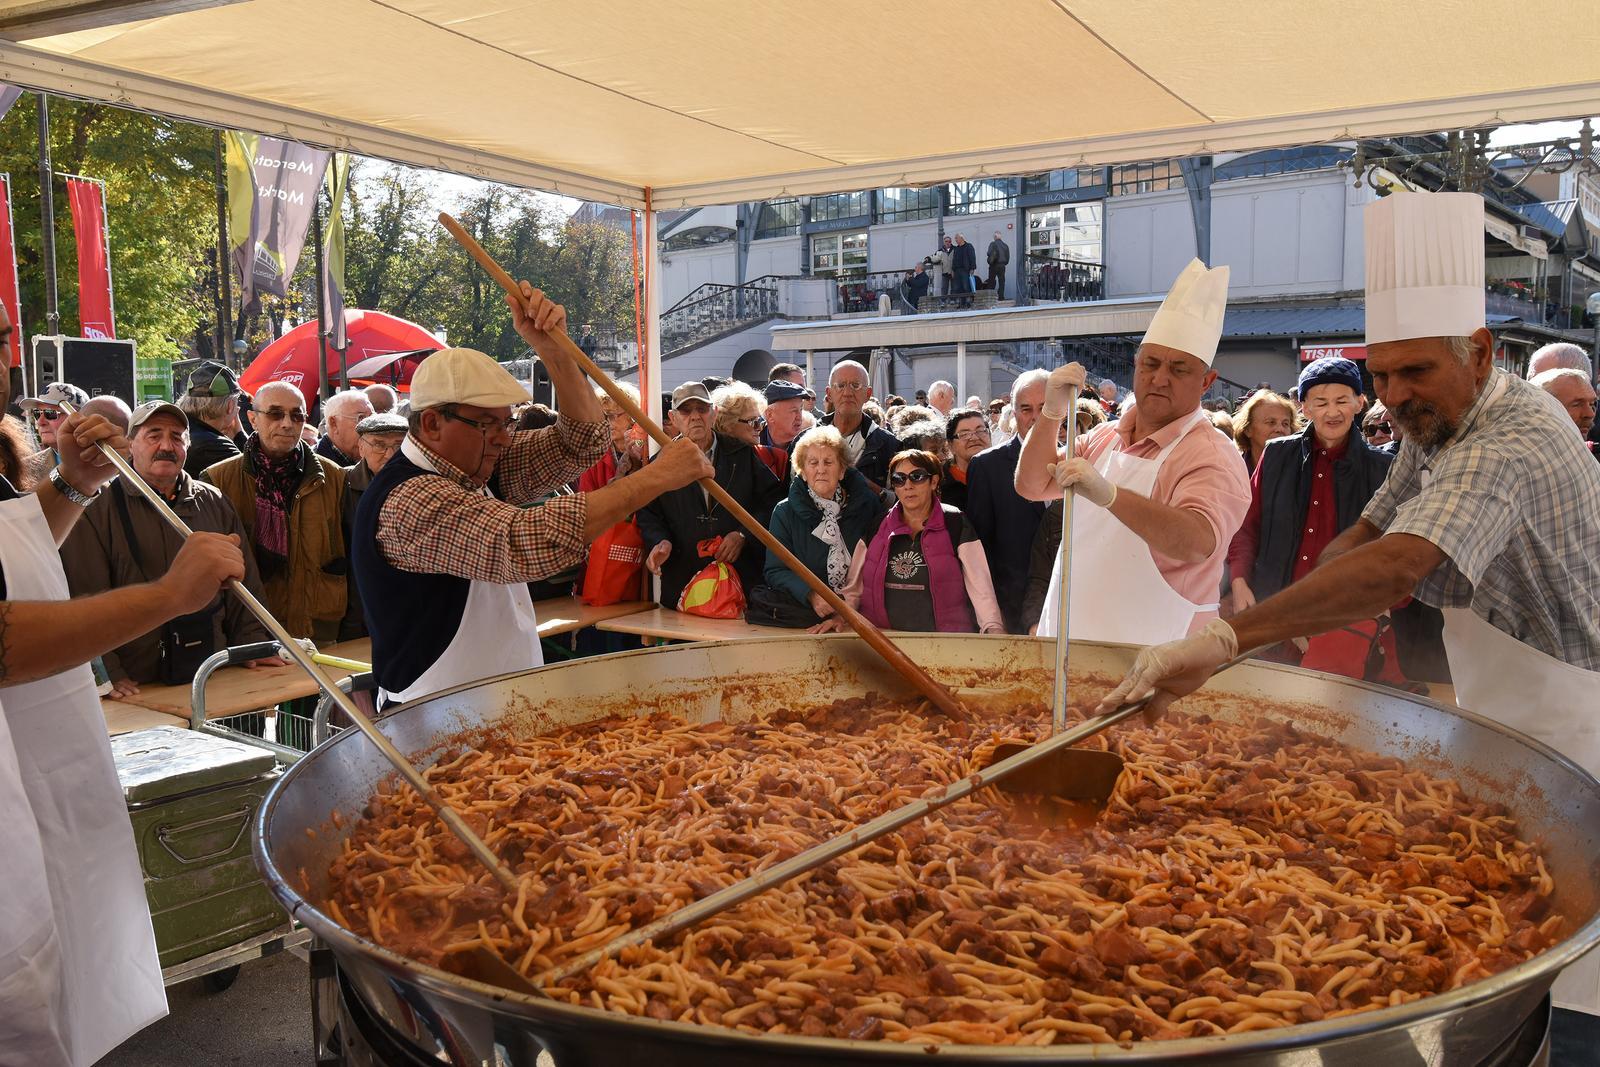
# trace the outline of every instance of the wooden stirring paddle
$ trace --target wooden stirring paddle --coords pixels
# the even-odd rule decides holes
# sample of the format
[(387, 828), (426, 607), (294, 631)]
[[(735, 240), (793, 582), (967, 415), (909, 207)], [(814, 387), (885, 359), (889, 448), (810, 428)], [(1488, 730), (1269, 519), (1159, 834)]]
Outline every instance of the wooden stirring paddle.
[[(714, 497), (729, 513), (831, 607), (890, 666), (943, 713), (956, 718), (966, 713), (954, 695), (915, 663), (878, 628), (848, 604), (746, 510), (714, 479), (702, 479), (698, 484)], [(647, 413), (581, 350), (564, 331), (550, 335), (568, 357), (663, 448), (672, 440)], [(451, 215), (441, 212), (439, 222), (514, 300), (523, 300), (519, 285)]]

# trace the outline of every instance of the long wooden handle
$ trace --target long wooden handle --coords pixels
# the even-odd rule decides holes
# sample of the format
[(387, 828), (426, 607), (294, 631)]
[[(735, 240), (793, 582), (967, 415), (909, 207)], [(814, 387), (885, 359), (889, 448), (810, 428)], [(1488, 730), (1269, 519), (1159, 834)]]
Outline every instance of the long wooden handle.
[[(284, 627), (241, 581), (232, 578), (226, 586), (259, 621), (286, 652), (351, 720), (413, 789), (434, 809), (441, 821), (469, 850), (478, 861), (513, 895), (518, 891), (518, 879), (496, 856), (456, 810), (452, 808), (423, 776), (318, 664), (318, 658), (288, 633)], [(116, 467), (123, 482), (138, 491), (180, 536), (186, 539), (194, 533), (158, 493), (141, 477), (127, 460), (102, 441), (99, 449)], [(62, 408), (70, 415), (73, 411), (73, 405), (62, 403)]]
[[(951, 692), (933, 679), (873, 624), (843, 600), (731, 496), (721, 485), (708, 478), (698, 482), (742, 525), (831, 606), (848, 625), (899, 674), (909, 682), (941, 712), (955, 717), (964, 712)], [(564, 331), (549, 335), (574, 363), (663, 447), (672, 440), (645, 411), (581, 350)], [(439, 221), (463, 247), (511, 296), (521, 302), (523, 293), (517, 283), (450, 214), (441, 212)]]

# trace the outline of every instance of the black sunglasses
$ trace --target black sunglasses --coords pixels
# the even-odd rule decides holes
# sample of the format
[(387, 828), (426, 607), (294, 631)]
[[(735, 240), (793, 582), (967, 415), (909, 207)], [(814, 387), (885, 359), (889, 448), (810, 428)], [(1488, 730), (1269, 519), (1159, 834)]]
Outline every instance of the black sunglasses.
[(927, 471), (920, 469), (915, 469), (909, 472), (899, 471), (890, 474), (889, 479), (891, 487), (896, 488), (902, 487), (909, 482), (913, 484), (920, 484), (930, 481), (933, 476)]
[(1373, 437), (1380, 433), (1392, 435), (1393, 428), (1391, 423), (1387, 422), (1380, 422), (1367, 425), (1363, 427), (1363, 434), (1367, 437)]

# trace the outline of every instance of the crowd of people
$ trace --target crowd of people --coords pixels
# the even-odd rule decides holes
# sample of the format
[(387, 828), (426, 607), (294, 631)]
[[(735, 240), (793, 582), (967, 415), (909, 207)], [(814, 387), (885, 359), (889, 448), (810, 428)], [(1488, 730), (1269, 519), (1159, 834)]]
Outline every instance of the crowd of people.
[[(1048, 371), (1026, 371), (988, 405), (975, 395), (958, 407), (954, 385), (938, 380), (911, 399), (873, 397), (866, 368), (847, 360), (833, 365), (819, 403), (798, 365), (778, 364), (763, 389), (721, 378), (681, 384), (670, 396), (668, 427), (704, 454), (718, 483), (853, 607), (890, 629), (1039, 634), (1061, 535), (1061, 502), (1030, 499), (1016, 489), (1021, 450), (1045, 406)], [(55, 435), (64, 402), (104, 414), (128, 434), (133, 465), (195, 530), (237, 535), (246, 550), (246, 583), (294, 634), (326, 643), (364, 636), (367, 629), (349, 549), (361, 497), (407, 438), (408, 423), (388, 385), (336, 392), (321, 404), (322, 422), (308, 431), (308, 401), (294, 385), (275, 381), (246, 397), (233, 370), (209, 361), (193, 371), (176, 403), (152, 402), (133, 409), (60, 382), (21, 402), (32, 433), (10, 420), (0, 426), (0, 471), (20, 487), (37, 486), (59, 459)], [(1216, 534), (1185, 590), (1225, 618), (1309, 574), (1326, 545), (1355, 521), (1381, 486), (1403, 434), (1350, 360), (1326, 357), (1307, 365), (1287, 395), (1262, 386), (1229, 410), (1205, 396), (1200, 410), (1240, 457), (1237, 469), (1208, 482), (1203, 472), (1158, 479), (1160, 497), (1181, 510), (1187, 493)], [(827, 605), (700, 487), (688, 484), (649, 500), (634, 516), (662, 606), (675, 608), (691, 578), (708, 562), (723, 561), (737, 572), (751, 621), (827, 632), (842, 625)], [(1407, 597), (1379, 618), (1268, 651), (1283, 661), (1399, 684), (1449, 680), (1439, 612)], [(87, 595), (161, 575), (182, 544), (141, 496), (115, 485), (94, 502), (61, 551), (72, 593)], [(100, 659), (112, 694), (124, 697), (151, 683), (182, 683), (211, 651), (266, 639), (261, 625), (230, 598), (219, 596), (205, 608), (127, 643)], [(1595, 391), (1587, 354), (1575, 345), (1553, 344), (1535, 354), (1527, 374), (1558, 402), (1587, 440), (1595, 426)], [(607, 446), (570, 484), (585, 494), (647, 469), (645, 434), (616, 402), (595, 390)], [(1083, 391), (1073, 420), (1079, 451), (1086, 456), (1138, 406), (1142, 376), (1136, 368), (1132, 393), (1108, 378)], [(518, 397), (519, 427), (553, 427), (556, 414)], [(1220, 561), (1224, 569), (1214, 597), (1201, 592), (1207, 567)], [(545, 591), (564, 590), (581, 568)]]
[[(668, 430), (702, 454), (716, 482), (850, 605), (889, 629), (1047, 634), (1063, 504), (1017, 476), (1025, 442), (1051, 403), (1049, 371), (1027, 370), (998, 398), (958, 403), (954, 385), (940, 379), (911, 398), (873, 396), (866, 368), (848, 359), (833, 365), (819, 399), (795, 364), (778, 364), (763, 388), (719, 378), (681, 384), (668, 397)], [(1177, 461), (1150, 466), (1149, 496), (1172, 514), (1143, 517), (1170, 530), (1139, 538), (1140, 521), (1110, 523), (1089, 541), (1140, 538), (1170, 594), (1205, 617), (1230, 617), (1307, 576), (1332, 540), (1354, 523), (1382, 486), (1403, 434), (1354, 362), (1333, 356), (1309, 363), (1287, 394), (1262, 386), (1231, 407), (1205, 394), (1215, 377), (1202, 366), (1142, 365), (1134, 370), (1132, 391), (1110, 379), (1084, 386), (1072, 419), (1073, 453), (1089, 466), (1121, 434), (1120, 463), (1139, 413), (1163, 412), (1157, 452), (1175, 448)], [(195, 530), (237, 536), (244, 548), (245, 582), (295, 635), (327, 643), (364, 636), (368, 630), (351, 550), (361, 498), (418, 425), (388, 385), (338, 391), (322, 402), (319, 426), (298, 387), (274, 381), (247, 397), (231, 369), (209, 361), (194, 369), (176, 401), (132, 408), (60, 382), (21, 402), (29, 426), (0, 422), (0, 472), (21, 490), (42, 484), (59, 459), (55, 433), (66, 403), (103, 415), (128, 436), (134, 467)], [(724, 562), (737, 574), (749, 621), (826, 632), (842, 625), (828, 604), (697, 484), (680, 484), (630, 510), (662, 606), (676, 609), (688, 583), (709, 562)], [(1406, 596), (1381, 616), (1267, 650), (1273, 659), (1401, 685), (1449, 680), (1440, 612)], [(73, 595), (89, 595), (159, 576), (170, 567), (182, 543), (141, 496), (115, 484), (91, 505), (60, 551)], [(265, 640), (262, 626), (230, 598), (219, 595), (203, 608), (128, 642), (99, 659), (112, 695), (132, 695), (143, 685), (181, 683), (218, 648)], [(558, 516), (578, 498), (650, 469), (646, 437), (625, 409), (585, 384), (600, 413), (598, 458), (518, 504)], [(1527, 373), (1566, 412), (1594, 455), (1595, 391), (1587, 353), (1559, 342), (1536, 352)], [(553, 585), (545, 561), (497, 561), (488, 569), (526, 573), (536, 593), (578, 591), (586, 546), (579, 542)], [(571, 421), (508, 391), (518, 428), (572, 435)], [(389, 535), (421, 549), (427, 539), (413, 522)], [(1192, 412), (1218, 435), (1189, 440)], [(1065, 450), (1069, 431), (1063, 418), (1047, 447)], [(1107, 638), (1132, 636), (1113, 626)]]

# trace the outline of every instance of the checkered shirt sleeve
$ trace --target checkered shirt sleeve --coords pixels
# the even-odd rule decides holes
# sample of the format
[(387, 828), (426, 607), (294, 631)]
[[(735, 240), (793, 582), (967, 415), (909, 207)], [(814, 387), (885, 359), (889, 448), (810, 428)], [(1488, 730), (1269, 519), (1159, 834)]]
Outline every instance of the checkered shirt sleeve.
[(1483, 581), (1492, 562), (1503, 553), (1520, 522), (1526, 504), (1520, 497), (1526, 474), (1497, 448), (1465, 442), (1438, 455), (1427, 487), (1420, 485), (1420, 471), (1413, 475), (1418, 491), (1395, 506), (1392, 515), (1383, 526), (1386, 534), (1408, 534), (1425, 539), (1440, 549), (1469, 584), (1475, 586)]
[[(398, 569), (413, 573), (451, 574), (472, 580), (506, 584), (546, 579), (583, 561), (588, 549), (584, 533), (588, 510), (585, 493), (556, 497), (537, 507), (526, 508), (494, 498), (471, 484), (461, 471), (426, 448), (422, 450), (443, 476), (410, 478), (391, 492), (378, 519), (377, 539), (386, 559)], [(572, 479), (593, 463), (594, 440), (604, 449), (605, 426), (563, 421), (543, 430), (519, 433), (497, 466), (501, 487), (513, 500), (531, 501)]]

